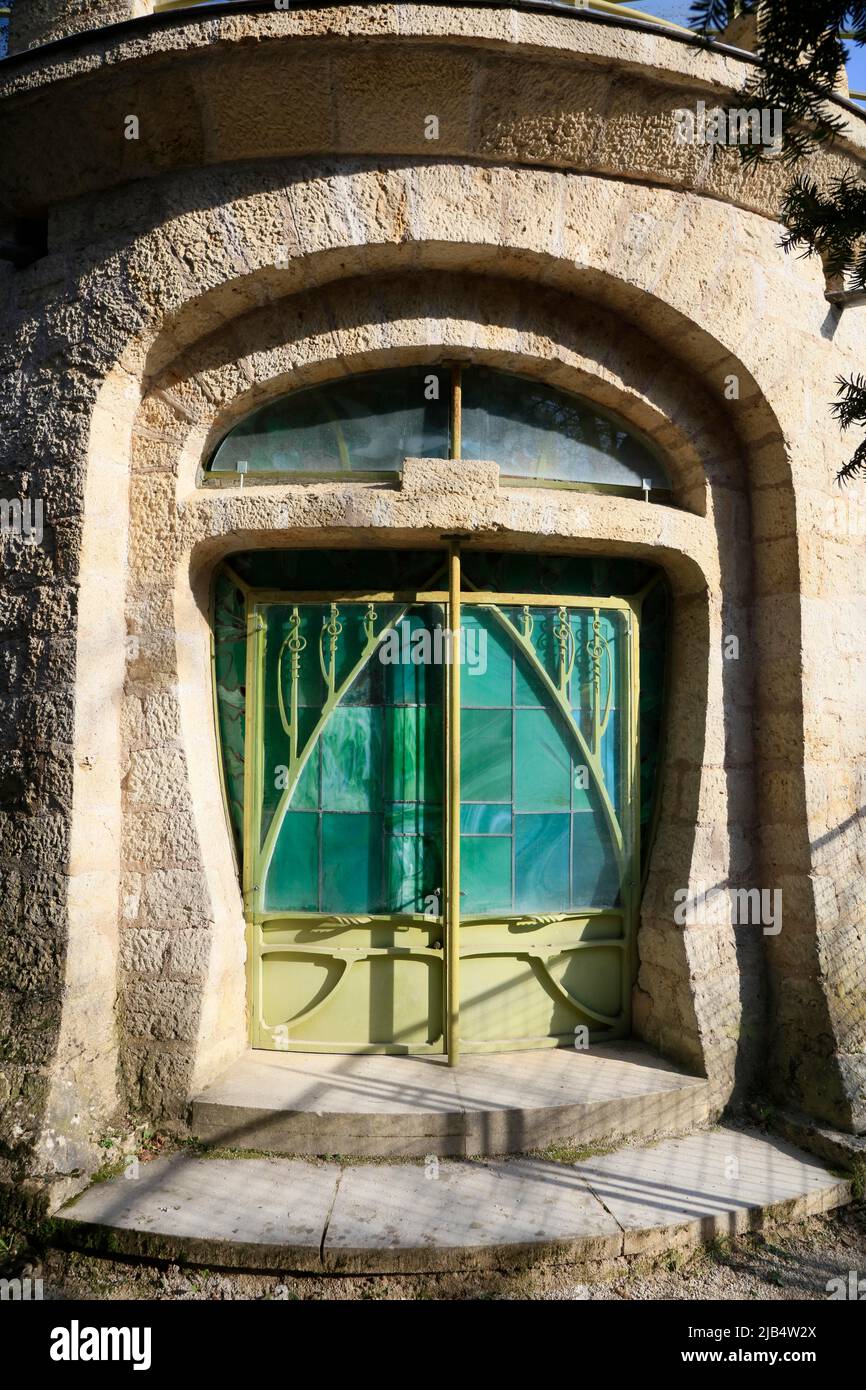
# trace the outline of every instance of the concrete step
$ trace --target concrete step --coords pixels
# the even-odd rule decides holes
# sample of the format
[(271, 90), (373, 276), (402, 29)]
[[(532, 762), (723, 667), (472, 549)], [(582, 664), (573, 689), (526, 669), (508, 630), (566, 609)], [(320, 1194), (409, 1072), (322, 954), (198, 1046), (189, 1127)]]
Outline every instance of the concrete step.
[(49, 1238), (65, 1247), (222, 1267), (303, 1272), (394, 1273), (510, 1267), (552, 1259), (598, 1265), (630, 1255), (691, 1246), (713, 1238), (824, 1212), (851, 1199), (849, 1185), (785, 1142), (732, 1129), (716, 1129), (568, 1164), (529, 1158), (352, 1164), (281, 1158), (173, 1156), (139, 1165), (138, 1178), (122, 1177), (94, 1185), (55, 1216)]
[(464, 1156), (526, 1152), (556, 1144), (654, 1136), (686, 1131), (705, 1122), (709, 1112), (709, 1083), (683, 1073), (635, 1044), (625, 1043), (582, 1051), (559, 1049), (465, 1056), (458, 1068), (449, 1068), (441, 1057), (344, 1056), (255, 1051), (245, 1054), (218, 1081), (193, 1099), (192, 1133), (207, 1144), (299, 1155), (332, 1155), (370, 1157)]

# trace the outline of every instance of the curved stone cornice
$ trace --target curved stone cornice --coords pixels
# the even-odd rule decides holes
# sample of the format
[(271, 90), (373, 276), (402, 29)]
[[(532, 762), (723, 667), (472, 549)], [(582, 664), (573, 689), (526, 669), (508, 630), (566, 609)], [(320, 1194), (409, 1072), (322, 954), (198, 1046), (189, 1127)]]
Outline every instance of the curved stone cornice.
[[(302, 158), (316, 155), (462, 159), (567, 170), (695, 191), (773, 217), (791, 174), (775, 159), (746, 171), (735, 149), (677, 143), (673, 111), (696, 103), (741, 105), (740, 91), (753, 68), (748, 56), (629, 25), (507, 8), (371, 4), (273, 13), (172, 14), (83, 35), (14, 57), (0, 67), (0, 96), (8, 211), (25, 215), (61, 201), (166, 173), (265, 158)], [(834, 150), (813, 157), (813, 172), (825, 179), (866, 152), (864, 119), (849, 112), (845, 134)], [(138, 140), (124, 137), (129, 115), (138, 117)], [(429, 115), (439, 118), (438, 139), (429, 138)]]

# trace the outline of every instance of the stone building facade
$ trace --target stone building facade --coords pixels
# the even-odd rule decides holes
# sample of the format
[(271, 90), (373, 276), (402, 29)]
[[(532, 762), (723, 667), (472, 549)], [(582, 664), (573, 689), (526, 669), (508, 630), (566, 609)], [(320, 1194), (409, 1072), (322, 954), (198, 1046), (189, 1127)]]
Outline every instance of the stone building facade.
[[(83, 1184), (100, 1162), (99, 1137), (136, 1119), (183, 1126), (191, 1096), (248, 1047), (244, 912), (222, 800), (210, 692), (208, 592), (215, 565), (236, 550), (437, 546), (456, 532), (483, 549), (634, 558), (662, 567), (672, 592), (666, 722), (657, 818), (640, 908), (631, 1031), (660, 1054), (711, 1079), (716, 1109), (758, 1090), (843, 1132), (866, 1130), (866, 842), (863, 822), (866, 709), (864, 494), (833, 483), (848, 448), (827, 416), (837, 377), (859, 370), (866, 352), (864, 310), (830, 305), (820, 263), (783, 255), (777, 213), (790, 172), (771, 157), (746, 170), (736, 149), (675, 140), (677, 110), (737, 105), (754, 61), (746, 52), (603, 14), (515, 5), (360, 4), (280, 10), (252, 2), (152, 13), (146, 0), (31, 0), (14, 11), (11, 55), (0, 67), (3, 217), (20, 257), (0, 265), (0, 449), (5, 497), (43, 500), (42, 544), (4, 543), (2, 597), (2, 1179), (20, 1197), (54, 1204)], [(454, 359), (501, 369), (580, 395), (653, 442), (671, 477), (670, 501), (510, 485), (493, 470), (407, 470), (398, 485), (343, 480), (207, 489), (200, 467), (232, 425), (280, 394), (358, 373)], [(782, 890), (782, 930), (676, 915), (677, 890), (698, 884)], [(840, 100), (845, 133), (809, 167), (822, 184), (866, 158), (864, 119)]]

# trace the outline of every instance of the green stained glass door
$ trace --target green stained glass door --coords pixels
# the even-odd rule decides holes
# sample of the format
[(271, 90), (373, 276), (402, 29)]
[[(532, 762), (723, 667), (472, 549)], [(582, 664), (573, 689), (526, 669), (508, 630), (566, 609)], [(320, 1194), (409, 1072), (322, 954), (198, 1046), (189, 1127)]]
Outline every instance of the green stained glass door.
[[(452, 608), (439, 570), (429, 588), (402, 593), (287, 594), (244, 586), (244, 604), (220, 598), (215, 671), (230, 811), (243, 810), (242, 853), (254, 1046), (281, 1050), (444, 1052), (449, 1031), (447, 960), (456, 968), (459, 1049), (469, 1051), (564, 1045), (628, 1033), (638, 850), (637, 606), (626, 599), (464, 591), (460, 596), (460, 640), (448, 641)], [(449, 741), (459, 718), (460, 754), (449, 775)], [(238, 642), (246, 620), (246, 681), (240, 685)], [(459, 825), (459, 849), (448, 864), (448, 828)], [(455, 652), (461, 680), (450, 680)]]
[(632, 615), (627, 607), (591, 607), (573, 603), (472, 603), (470, 597), (462, 612), (467, 654), (476, 653), (475, 667), (467, 660), (461, 685), (461, 943), (460, 1018), (461, 1048), (492, 1049), (622, 1035), (628, 1022), (631, 873), (635, 849), (630, 782), (635, 764), (629, 742)]
[(253, 959), (254, 1034), (257, 1046), (336, 1050), (441, 1051), (442, 1023), (442, 667), (421, 659), (443, 626), (443, 607), (435, 604), (338, 600), (321, 603), (267, 603), (255, 609), (258, 643), (257, 718), (261, 734), (254, 751), (260, 758), (260, 795), (254, 800), (260, 822), (251, 831), (261, 849), (250, 867), (254, 930)]

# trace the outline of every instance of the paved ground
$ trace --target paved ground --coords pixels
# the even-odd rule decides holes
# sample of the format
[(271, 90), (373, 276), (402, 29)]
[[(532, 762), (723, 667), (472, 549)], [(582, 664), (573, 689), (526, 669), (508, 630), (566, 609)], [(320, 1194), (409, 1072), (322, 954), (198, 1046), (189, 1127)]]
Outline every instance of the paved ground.
[(491, 1268), (543, 1258), (596, 1262), (689, 1245), (753, 1228), (761, 1211), (788, 1220), (830, 1210), (849, 1198), (848, 1186), (816, 1161), (775, 1137), (725, 1127), (653, 1143), (630, 1146), (571, 1164), (527, 1157), (504, 1160), (432, 1160), (432, 1165), (319, 1163), (280, 1157), (209, 1158), (178, 1153), (96, 1184), (56, 1215), (70, 1239), (79, 1227), (94, 1250), (93, 1232), (108, 1229), (113, 1252), (235, 1268), (376, 1273)]
[(858, 1203), (833, 1213), (759, 1236), (739, 1236), (710, 1250), (684, 1255), (672, 1252), (620, 1264), (602, 1280), (570, 1266), (545, 1265), (513, 1276), (492, 1271), (481, 1274), (414, 1276), (303, 1277), (182, 1270), (175, 1265), (125, 1265), (83, 1256), (50, 1252), (41, 1268), (46, 1297), (80, 1299), (228, 1300), (233, 1299), (304, 1300), (419, 1300), (523, 1299), (544, 1300), (716, 1300), (777, 1301), (828, 1298), (827, 1281), (853, 1270), (866, 1278), (866, 1204)]

